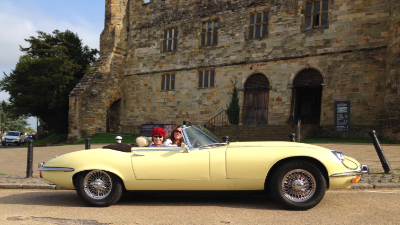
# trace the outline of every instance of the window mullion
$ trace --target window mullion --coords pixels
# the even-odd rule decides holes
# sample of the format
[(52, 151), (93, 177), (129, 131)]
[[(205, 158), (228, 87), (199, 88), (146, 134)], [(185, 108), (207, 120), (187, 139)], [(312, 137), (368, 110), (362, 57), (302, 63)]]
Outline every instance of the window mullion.
[(314, 20), (313, 22), (314, 18), (314, 12), (315, 2), (312, 3), (311, 12), (311, 17), (310, 30), (315, 29), (314, 26)]
[(318, 25), (320, 29), (322, 26), (322, 13), (323, 1), (321, 0), (320, 3), (319, 18), (319, 25)]
[(203, 82), (202, 86), (204, 89), (205, 85), (205, 79), (206, 75), (205, 77), (206, 70), (203, 70)]

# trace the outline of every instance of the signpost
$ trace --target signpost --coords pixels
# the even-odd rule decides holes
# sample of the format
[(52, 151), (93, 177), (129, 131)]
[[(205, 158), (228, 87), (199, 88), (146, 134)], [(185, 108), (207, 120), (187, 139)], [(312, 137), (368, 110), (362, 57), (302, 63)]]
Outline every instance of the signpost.
[(335, 139), (335, 133), (338, 132), (347, 132), (348, 134), (348, 138), (349, 140), (350, 128), (350, 105), (351, 105), (350, 101), (335, 101), (334, 110), (334, 141)]

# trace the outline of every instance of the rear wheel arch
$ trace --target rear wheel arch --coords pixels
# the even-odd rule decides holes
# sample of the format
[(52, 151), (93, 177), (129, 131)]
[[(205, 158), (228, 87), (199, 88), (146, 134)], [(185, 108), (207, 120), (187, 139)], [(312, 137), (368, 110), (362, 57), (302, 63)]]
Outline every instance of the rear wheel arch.
[(318, 160), (314, 158), (305, 156), (301, 156), (297, 157), (292, 157), (283, 159), (275, 163), (268, 172), (265, 182), (264, 186), (264, 190), (268, 193), (270, 193), (270, 184), (272, 175), (278, 168), (284, 164), (289, 162), (301, 160), (302, 161), (306, 161), (313, 164), (314, 165), (321, 171), (326, 181), (326, 187), (329, 188), (329, 177), (328, 172), (325, 166)]

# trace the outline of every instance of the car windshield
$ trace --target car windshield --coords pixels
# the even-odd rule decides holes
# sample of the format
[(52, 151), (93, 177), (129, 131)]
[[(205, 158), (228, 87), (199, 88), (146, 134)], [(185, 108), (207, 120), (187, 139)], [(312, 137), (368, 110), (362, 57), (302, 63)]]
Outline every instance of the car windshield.
[(10, 136), (19, 136), (19, 133), (17, 132), (9, 132), (5, 135)]
[(198, 148), (200, 147), (216, 145), (221, 144), (226, 144), (219, 138), (212, 133), (204, 127), (202, 126), (192, 126), (184, 128), (184, 135), (187, 142), (190, 146)]

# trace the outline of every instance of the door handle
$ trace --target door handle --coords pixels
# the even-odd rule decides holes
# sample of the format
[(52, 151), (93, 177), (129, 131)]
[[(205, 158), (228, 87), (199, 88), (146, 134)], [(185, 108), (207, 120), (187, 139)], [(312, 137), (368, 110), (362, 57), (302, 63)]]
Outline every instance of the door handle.
[(146, 155), (137, 154), (135, 152), (133, 156), (144, 156)]

